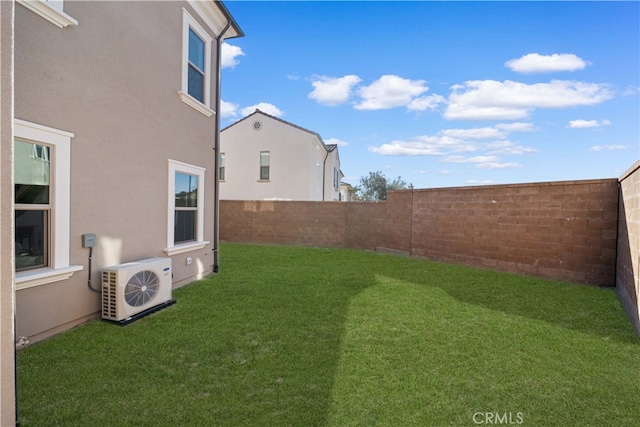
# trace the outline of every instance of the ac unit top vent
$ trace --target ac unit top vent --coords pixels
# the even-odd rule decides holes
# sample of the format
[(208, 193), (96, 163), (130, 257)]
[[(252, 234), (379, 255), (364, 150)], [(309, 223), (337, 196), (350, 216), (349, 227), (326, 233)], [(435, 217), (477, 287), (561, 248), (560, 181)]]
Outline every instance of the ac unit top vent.
[[(152, 258), (120, 264), (109, 267), (105, 267), (104, 270), (116, 271), (119, 270), (144, 269), (146, 266), (155, 264), (163, 261), (167, 259), (162, 257), (155, 257), (157, 258)], [(166, 267), (162, 270), (170, 271), (170, 267)]]

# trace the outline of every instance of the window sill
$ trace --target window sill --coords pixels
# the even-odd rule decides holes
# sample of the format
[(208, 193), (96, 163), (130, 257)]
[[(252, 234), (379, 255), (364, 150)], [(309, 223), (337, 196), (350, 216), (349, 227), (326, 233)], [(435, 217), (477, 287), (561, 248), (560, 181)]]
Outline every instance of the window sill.
[(17, 0), (18, 3), (60, 28), (64, 28), (71, 25), (76, 26), (78, 25), (78, 21), (65, 13), (54, 8), (49, 5), (44, 1), (40, 0)]
[(83, 270), (83, 266), (77, 265), (55, 269), (48, 269), (38, 270), (16, 273), (15, 281), (16, 285), (16, 290), (26, 289), (68, 279), (76, 272)]
[(256, 182), (263, 183), (267, 183), (271, 181), (268, 179), (261, 179)]
[(191, 251), (199, 250), (203, 248), (211, 242), (207, 241), (199, 241), (197, 242), (192, 242), (176, 245), (172, 247), (165, 248), (164, 251), (167, 255), (171, 256)]
[(206, 116), (207, 117), (211, 117), (215, 112), (199, 101), (188, 94), (182, 91), (178, 91), (178, 94), (181, 100), (185, 103)]

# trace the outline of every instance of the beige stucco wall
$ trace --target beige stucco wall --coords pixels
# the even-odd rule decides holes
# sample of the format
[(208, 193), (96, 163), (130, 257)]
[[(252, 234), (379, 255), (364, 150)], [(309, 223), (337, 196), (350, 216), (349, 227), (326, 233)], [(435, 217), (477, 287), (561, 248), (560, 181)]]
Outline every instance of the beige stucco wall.
[[(92, 280), (94, 287), (99, 287), (99, 272), (103, 267), (146, 258), (167, 256), (163, 249), (167, 246), (168, 158), (206, 168), (204, 240), (213, 241), (214, 140), (215, 115), (208, 118), (180, 100), (183, 6), (207, 29), (187, 2), (163, 2), (65, 2), (65, 12), (77, 20), (79, 25), (60, 29), (19, 5), (16, 10), (16, 118), (71, 132), (76, 136), (71, 141), (71, 185), (70, 264), (84, 266), (71, 279), (17, 291), (17, 330), (19, 336), (27, 336), (32, 342), (99, 315), (100, 295), (87, 289), (89, 249), (81, 247), (81, 234), (96, 233), (97, 244), (93, 251)], [(211, 243), (202, 249), (173, 256), (174, 288), (212, 272), (213, 256)], [(216, 96), (213, 78), (211, 84), (212, 107)], [(216, 55), (214, 42), (212, 48), (212, 70)], [(185, 257), (191, 257), (193, 262), (187, 266)]]
[[(332, 181), (333, 166), (337, 158), (337, 150), (327, 156), (327, 151), (317, 135), (260, 113), (257, 113), (221, 131), (221, 152), (225, 154), (225, 180), (220, 182), (220, 198), (231, 200), (262, 200), (275, 199), (284, 200), (323, 201), (323, 177), (325, 181), (324, 192), (325, 200), (337, 200), (338, 192), (333, 190)], [(260, 151), (270, 151), (270, 180), (260, 181)], [(259, 120), (262, 125), (259, 130), (255, 130), (253, 124)], [(327, 172), (323, 175), (323, 168)]]
[(0, 188), (0, 426), (10, 426), (15, 425), (16, 418), (14, 330), (14, 322), (13, 243), (13, 208), (12, 151), (13, 132), (12, 128), (13, 116), (13, 42), (14, 20), (14, 1), (0, 1)]

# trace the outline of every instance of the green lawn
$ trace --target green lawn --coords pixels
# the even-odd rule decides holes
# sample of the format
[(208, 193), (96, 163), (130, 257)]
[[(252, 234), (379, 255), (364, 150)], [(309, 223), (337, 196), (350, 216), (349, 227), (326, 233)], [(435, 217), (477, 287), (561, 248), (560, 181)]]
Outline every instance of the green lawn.
[(174, 291), (177, 304), (124, 327), (97, 320), (18, 352), (20, 426), (380, 426), (465, 426), (498, 421), (531, 426), (636, 426), (640, 415), (640, 344), (613, 290), (569, 284), (395, 256), (358, 251), (224, 243), (221, 249), (220, 274)]

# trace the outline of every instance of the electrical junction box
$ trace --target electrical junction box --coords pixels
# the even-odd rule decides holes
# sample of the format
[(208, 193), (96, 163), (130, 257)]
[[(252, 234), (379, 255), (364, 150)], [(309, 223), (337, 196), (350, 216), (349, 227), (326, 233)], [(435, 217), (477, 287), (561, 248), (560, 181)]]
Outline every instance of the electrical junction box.
[(96, 237), (95, 234), (91, 233), (87, 233), (82, 235), (82, 244), (83, 248), (93, 248), (95, 245), (95, 241)]

